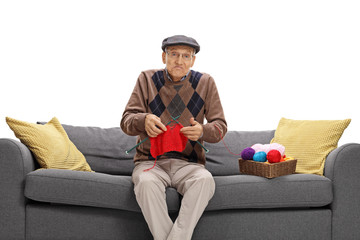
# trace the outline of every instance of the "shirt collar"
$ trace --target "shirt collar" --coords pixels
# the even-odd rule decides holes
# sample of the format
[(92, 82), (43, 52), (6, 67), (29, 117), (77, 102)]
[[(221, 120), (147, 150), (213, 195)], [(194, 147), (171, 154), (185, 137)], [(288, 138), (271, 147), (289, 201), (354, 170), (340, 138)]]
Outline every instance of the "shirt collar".
[[(174, 82), (170, 76), (166, 67), (165, 70), (167, 77), (170, 81)], [(182, 81), (186, 79), (186, 78), (189, 74), (191, 70), (189, 70), (187, 74), (183, 77), (182, 77), (180, 81)]]

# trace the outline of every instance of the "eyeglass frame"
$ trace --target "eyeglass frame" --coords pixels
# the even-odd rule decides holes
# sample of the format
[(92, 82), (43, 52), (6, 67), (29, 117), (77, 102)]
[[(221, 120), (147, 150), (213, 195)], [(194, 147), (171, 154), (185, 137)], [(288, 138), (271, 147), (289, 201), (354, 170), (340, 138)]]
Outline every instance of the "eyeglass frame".
[(181, 57), (184, 61), (188, 61), (192, 60), (195, 55), (194, 53), (190, 54), (190, 58), (186, 59), (188, 58), (184, 58), (184, 53), (179, 53), (175, 51), (174, 52), (178, 55), (174, 56), (171, 56), (169, 51), (166, 49), (165, 50), (166, 53), (170, 58), (175, 59), (179, 58), (181, 55)]

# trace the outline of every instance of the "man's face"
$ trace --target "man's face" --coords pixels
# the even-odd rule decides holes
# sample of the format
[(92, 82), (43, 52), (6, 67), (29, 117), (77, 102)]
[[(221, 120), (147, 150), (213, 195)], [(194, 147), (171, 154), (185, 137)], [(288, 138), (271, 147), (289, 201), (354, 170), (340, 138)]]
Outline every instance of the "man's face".
[(162, 59), (164, 64), (166, 64), (166, 67), (173, 81), (180, 81), (182, 77), (183, 77), (187, 74), (190, 69), (194, 64), (195, 60), (194, 49), (190, 47), (182, 45), (176, 45), (178, 46), (173, 46), (167, 47), (166, 52), (162, 52)]

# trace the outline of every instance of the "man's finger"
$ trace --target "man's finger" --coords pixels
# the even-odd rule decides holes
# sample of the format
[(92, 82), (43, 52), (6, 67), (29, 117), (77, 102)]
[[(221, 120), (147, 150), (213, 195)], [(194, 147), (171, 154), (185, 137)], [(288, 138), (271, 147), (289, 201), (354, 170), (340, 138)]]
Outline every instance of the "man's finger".
[(167, 131), (167, 129), (165, 125), (160, 122), (160, 124), (156, 124), (156, 128), (157, 126), (159, 130), (161, 129), (163, 131)]
[(193, 131), (192, 127), (184, 127), (180, 129), (180, 132), (185, 133), (189, 133)]
[(167, 129), (165, 125), (159, 120), (157, 120), (159, 119), (155, 120), (155, 127), (156, 127), (160, 130), (161, 129), (163, 131), (167, 131)]
[(191, 117), (190, 119), (190, 123), (192, 126), (196, 124), (196, 122), (194, 118), (195, 117)]

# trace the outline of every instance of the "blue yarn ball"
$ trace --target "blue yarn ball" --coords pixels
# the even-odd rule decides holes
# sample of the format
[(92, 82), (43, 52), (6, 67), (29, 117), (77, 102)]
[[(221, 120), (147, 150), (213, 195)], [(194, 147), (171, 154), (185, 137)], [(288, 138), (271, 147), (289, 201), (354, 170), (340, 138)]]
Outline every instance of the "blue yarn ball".
[(266, 162), (267, 160), (267, 156), (266, 152), (262, 151), (255, 153), (253, 157), (253, 160), (259, 162)]
[(255, 153), (255, 150), (250, 147), (246, 148), (241, 152), (241, 158), (244, 160), (252, 160)]

